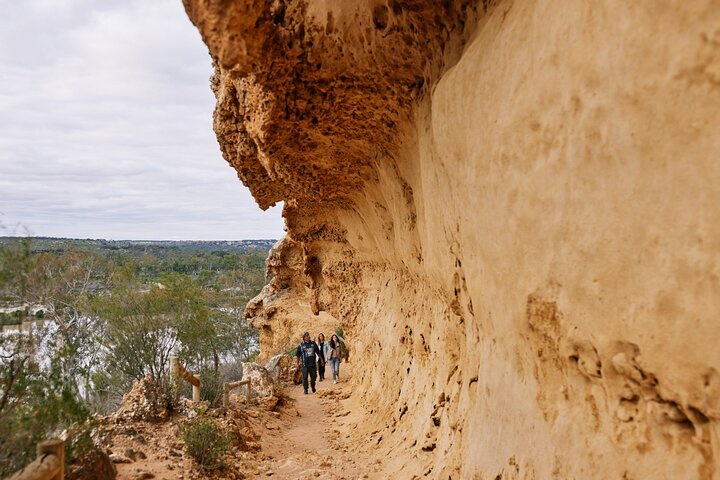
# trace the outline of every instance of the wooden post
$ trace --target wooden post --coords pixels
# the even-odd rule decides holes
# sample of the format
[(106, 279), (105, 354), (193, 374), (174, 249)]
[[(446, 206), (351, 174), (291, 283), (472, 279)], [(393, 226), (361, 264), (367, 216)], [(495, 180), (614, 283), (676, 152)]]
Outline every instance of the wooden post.
[(11, 476), (8, 480), (64, 480), (64, 441), (57, 439), (51, 439), (41, 442), (37, 446), (37, 456), (36, 460)]
[(179, 402), (180, 390), (181, 383), (180, 380), (178, 364), (179, 366), (179, 360), (177, 356), (171, 356), (170, 358), (172, 389), (173, 405), (177, 406)]
[(59, 468), (57, 474), (49, 480), (64, 480), (64, 468), (65, 464), (64, 459), (64, 441), (54, 438), (42, 442), (37, 445), (37, 455), (39, 458), (46, 455), (55, 455), (59, 461)]
[(176, 388), (176, 394), (174, 391), (174, 400), (177, 404), (179, 398), (180, 380), (183, 379), (192, 385), (192, 390), (193, 402), (200, 403), (201, 387), (201, 381), (199, 376), (189, 373), (180, 362), (178, 357), (171, 356), (172, 374)]
[(227, 382), (226, 382), (224, 383), (223, 384), (223, 407), (226, 408), (229, 406), (229, 395), (230, 391), (229, 386)]
[(198, 403), (201, 401), (200, 376), (195, 375), (195, 377), (198, 380), (197, 385), (193, 384), (192, 389), (193, 402)]
[(251, 384), (250, 380), (242, 380), (237, 382), (225, 383), (223, 385), (223, 406), (228, 408), (229, 404), (229, 394), (232, 389), (247, 385), (246, 404), (245, 402), (246, 409), (249, 405), (251, 390)]

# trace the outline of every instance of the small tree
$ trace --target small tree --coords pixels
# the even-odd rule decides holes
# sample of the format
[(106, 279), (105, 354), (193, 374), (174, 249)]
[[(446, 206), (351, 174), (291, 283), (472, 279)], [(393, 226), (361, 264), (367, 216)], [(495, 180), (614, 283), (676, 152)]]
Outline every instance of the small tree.
[(106, 322), (100, 339), (106, 349), (108, 376), (101, 379), (105, 386), (118, 386), (121, 391), (129, 388), (131, 382), (149, 374), (169, 390), (170, 356), (177, 353), (192, 370), (212, 367), (217, 374), (221, 360), (232, 344), (229, 321), (226, 315), (207, 306), (204, 294), (200, 286), (187, 275), (171, 274), (162, 278), (161, 282), (145, 285), (138, 280), (131, 267), (126, 267), (115, 273), (113, 284), (109, 294), (95, 299), (95, 314)]
[(94, 299), (94, 313), (106, 322), (100, 339), (106, 349), (107, 362), (112, 373), (119, 374), (125, 378), (126, 388), (134, 380), (139, 380), (149, 374), (162, 384), (166, 384), (169, 373), (169, 358), (179, 346), (180, 337), (187, 331), (197, 328), (193, 323), (202, 323), (207, 316), (197, 296), (197, 290), (188, 285), (186, 278), (175, 275), (170, 276), (162, 282), (147, 286), (140, 283), (130, 265), (113, 274), (113, 283), (108, 295)]

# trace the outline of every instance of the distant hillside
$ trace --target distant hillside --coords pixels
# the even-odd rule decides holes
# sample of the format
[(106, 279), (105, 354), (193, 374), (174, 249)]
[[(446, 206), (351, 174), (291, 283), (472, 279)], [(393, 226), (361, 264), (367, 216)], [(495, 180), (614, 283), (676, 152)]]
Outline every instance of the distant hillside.
[[(272, 239), (244, 240), (200, 241), (179, 241), (121, 240), (87, 239), (80, 239), (45, 237), (32, 237), (32, 250), (38, 252), (61, 252), (69, 250), (95, 251), (99, 253), (106, 251), (124, 251), (130, 253), (156, 253), (162, 251), (166, 252), (172, 250), (190, 252), (226, 252), (241, 253), (257, 251), (268, 251), (276, 241)], [(17, 240), (17, 237), (1, 236), (0, 245)]]

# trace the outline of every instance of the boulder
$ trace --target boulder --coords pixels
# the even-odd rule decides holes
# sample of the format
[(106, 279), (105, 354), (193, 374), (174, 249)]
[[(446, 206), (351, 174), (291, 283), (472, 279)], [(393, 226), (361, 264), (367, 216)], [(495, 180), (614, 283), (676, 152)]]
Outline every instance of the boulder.
[(109, 459), (110, 459), (112, 463), (116, 464), (123, 463), (123, 464), (132, 463), (134, 460), (129, 457), (125, 455), (117, 454), (114, 453), (109, 455)]
[(67, 469), (65, 477), (68, 480), (115, 480), (117, 471), (110, 456), (97, 446), (94, 446), (74, 459)]
[(259, 397), (267, 397), (275, 395), (275, 393), (279, 391), (277, 384), (265, 367), (256, 363), (243, 363), (243, 380), (250, 379), (252, 392)]
[(286, 383), (292, 382), (295, 370), (295, 361), (293, 357), (284, 354), (280, 354), (271, 358), (266, 365), (266, 369), (275, 382)]
[(164, 390), (152, 377), (148, 375), (143, 379), (134, 382), (132, 388), (128, 393), (124, 395), (120, 407), (114, 416), (119, 419), (144, 420), (156, 420), (168, 416), (166, 396)]

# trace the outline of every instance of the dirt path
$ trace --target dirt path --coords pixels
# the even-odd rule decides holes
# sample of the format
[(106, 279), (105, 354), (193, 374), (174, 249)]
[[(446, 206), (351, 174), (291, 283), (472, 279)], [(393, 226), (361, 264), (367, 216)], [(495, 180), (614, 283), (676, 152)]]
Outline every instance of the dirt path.
[(317, 394), (304, 395), (301, 385), (287, 388), (286, 392), (291, 398), (291, 407), (286, 409), (280, 417), (270, 419), (264, 426), (265, 432), (260, 440), (265, 458), (257, 473), (273, 479), (346, 479), (373, 478), (374, 466), (349, 445), (344, 443), (346, 436), (346, 426), (338, 420), (348, 413), (343, 410), (341, 401), (348, 397), (350, 387), (347, 381), (351, 374), (350, 364), (342, 364), (342, 381), (334, 386), (331, 378), (317, 384)]
[[(351, 422), (346, 402), (351, 392), (352, 365), (341, 364), (342, 382), (332, 384), (332, 379), (317, 383), (317, 394), (304, 395), (302, 386), (285, 385), (284, 390), (289, 402), (279, 412), (269, 411), (260, 404), (237, 410), (238, 416), (218, 414), (214, 417), (243, 431), (248, 441), (245, 449), (234, 449), (230, 454), (232, 469), (202, 473), (195, 468), (191, 459), (184, 453), (180, 425), (188, 418), (181, 416), (169, 422), (149, 422), (114, 423), (109, 427), (113, 434), (109, 446), (112, 452), (126, 458), (127, 462), (117, 464), (119, 480), (136, 480), (148, 478), (168, 480), (260, 478), (296, 480), (309, 479), (371, 479), (383, 478), (377, 473), (380, 463), (371, 463), (366, 454), (360, 453), (360, 448), (349, 443), (349, 431), (358, 426)], [(237, 397), (232, 399), (232, 404), (241, 404)]]

